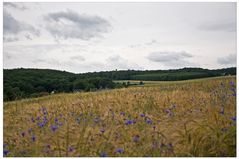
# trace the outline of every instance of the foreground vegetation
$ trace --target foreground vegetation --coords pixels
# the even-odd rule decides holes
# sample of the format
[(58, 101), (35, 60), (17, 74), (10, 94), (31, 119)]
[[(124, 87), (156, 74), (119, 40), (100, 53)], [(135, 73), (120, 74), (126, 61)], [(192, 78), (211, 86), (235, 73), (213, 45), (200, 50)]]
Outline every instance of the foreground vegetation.
[(98, 92), (92, 92), (68, 94), (57, 94), (44, 97), (4, 103), (4, 156), (103, 156), (200, 156), (236, 156), (236, 81), (235, 77), (228, 77), (189, 82), (170, 82), (162, 84), (117, 89)]
[(139, 71), (131, 70), (119, 71), (117, 70), (113, 71), (97, 72), (77, 74), (61, 71), (45, 69), (16, 69), (4, 70), (4, 101), (8, 101), (17, 100), (24, 98), (29, 98), (43, 96), (48, 95), (52, 93), (71, 92), (93, 91), (105, 89), (111, 89), (118, 88), (127, 87), (131, 84), (123, 83), (115, 83), (111, 80), (127, 80), (158, 81), (168, 81), (183, 80), (199, 78), (213, 77), (217, 76), (236, 75), (236, 68), (230, 68), (211, 70), (199, 68), (186, 68), (174, 70), (153, 70)]

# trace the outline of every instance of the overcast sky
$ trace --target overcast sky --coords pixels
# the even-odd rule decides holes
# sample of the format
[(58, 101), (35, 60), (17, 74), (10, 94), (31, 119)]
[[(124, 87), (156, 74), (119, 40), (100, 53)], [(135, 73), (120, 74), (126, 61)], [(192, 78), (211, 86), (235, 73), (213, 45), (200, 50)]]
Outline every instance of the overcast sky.
[(236, 66), (236, 3), (231, 2), (227, 3), (202, 3), (104, 3), (9, 3), (4, 3), (3, 10), (3, 37), (4, 43), (3, 48), (4, 68), (45, 68), (69, 71), (78, 73), (87, 72), (109, 70), (135, 69), (139, 70), (164, 69), (172, 69), (185, 67), (222, 68)]

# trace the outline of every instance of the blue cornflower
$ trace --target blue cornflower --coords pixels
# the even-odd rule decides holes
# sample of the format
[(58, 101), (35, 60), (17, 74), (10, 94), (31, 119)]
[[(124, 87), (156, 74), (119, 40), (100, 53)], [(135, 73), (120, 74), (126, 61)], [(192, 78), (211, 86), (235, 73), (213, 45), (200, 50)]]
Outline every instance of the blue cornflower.
[(130, 125), (134, 123), (133, 120), (126, 120), (125, 123), (125, 125)]
[(226, 132), (229, 130), (226, 128), (222, 128), (221, 131), (225, 133)]
[(166, 113), (170, 113), (172, 111), (170, 109), (166, 109), (165, 111)]
[(101, 133), (104, 133), (105, 131), (104, 127), (103, 129), (102, 127), (100, 130)]
[(52, 147), (50, 146), (52, 145), (48, 144), (47, 143), (46, 148), (50, 149)]
[(45, 145), (43, 150), (45, 154), (46, 153), (49, 153), (51, 148), (50, 144), (46, 144), (48, 145)]
[(31, 138), (34, 143), (36, 141), (36, 137), (33, 135)]
[(173, 147), (172, 143), (170, 143), (167, 145), (169, 149), (173, 149)]
[(40, 122), (38, 122), (38, 126), (42, 128), (43, 126), (44, 128), (45, 124)]
[(141, 117), (145, 117), (145, 114), (141, 113), (140, 115)]
[(35, 120), (33, 116), (31, 119), (32, 122), (35, 122)]
[(44, 116), (43, 120), (46, 121), (48, 121), (47, 116)]
[(58, 123), (59, 119), (58, 121), (58, 118), (56, 118), (54, 119), (55, 123)]
[(52, 125), (51, 128), (51, 129), (54, 133), (58, 128), (58, 126), (56, 125)]
[(224, 115), (224, 108), (222, 107), (219, 113), (219, 114)]
[(4, 156), (8, 155), (9, 151), (10, 150), (3, 150), (3, 152)]
[(236, 84), (232, 81), (230, 81), (230, 85), (233, 86)]
[(42, 111), (44, 115), (48, 115), (48, 113), (45, 107), (44, 108), (43, 106)]
[(103, 152), (101, 152), (100, 155), (100, 157), (107, 157), (107, 153)]
[(235, 116), (231, 118), (233, 121), (236, 121), (236, 116)]
[(25, 136), (25, 132), (22, 132), (21, 135), (23, 138)]
[(3, 148), (5, 148), (9, 145), (5, 143), (4, 143), (3, 146)]
[(152, 120), (148, 119), (146, 119), (146, 123), (148, 124), (152, 124), (154, 122)]
[(117, 148), (116, 151), (118, 153), (123, 153), (124, 152), (123, 148)]
[(72, 152), (76, 149), (75, 148), (71, 146), (68, 148), (68, 152)]
[(138, 142), (140, 138), (140, 136), (139, 135), (135, 135), (134, 137), (133, 135), (133, 140), (134, 142)]
[(121, 112), (120, 115), (125, 116), (125, 112)]

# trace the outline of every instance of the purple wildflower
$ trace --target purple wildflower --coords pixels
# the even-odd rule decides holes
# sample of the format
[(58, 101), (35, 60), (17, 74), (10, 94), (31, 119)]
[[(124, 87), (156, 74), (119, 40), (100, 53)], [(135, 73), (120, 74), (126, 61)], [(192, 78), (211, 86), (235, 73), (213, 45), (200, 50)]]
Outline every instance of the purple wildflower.
[(219, 114), (224, 115), (224, 108), (222, 106), (221, 109), (219, 113)]
[(166, 109), (165, 111), (167, 114), (171, 112), (170, 109)]
[(154, 122), (150, 119), (146, 119), (146, 123), (150, 125)]
[(170, 143), (167, 145), (168, 149), (173, 149), (173, 147), (172, 143)]
[(44, 128), (45, 124), (40, 122), (38, 122), (38, 126), (42, 128), (43, 126)]
[(31, 138), (34, 143), (36, 141), (36, 137), (33, 135)]
[(25, 137), (25, 132), (22, 132), (21, 135), (23, 137)]
[(107, 153), (103, 152), (101, 152), (100, 155), (100, 157), (107, 157)]
[(125, 116), (125, 112), (121, 112), (120, 115)]
[(116, 153), (123, 153), (124, 152), (123, 148), (117, 148), (116, 151)]
[(227, 128), (223, 128), (220, 130), (224, 133), (228, 131), (228, 129)]
[(42, 107), (42, 111), (44, 115), (48, 115), (48, 113), (45, 107)]
[(33, 118), (32, 116), (31, 120), (34, 124), (35, 121), (34, 116)]
[(145, 117), (145, 114), (141, 113), (140, 115), (141, 117)]
[(47, 143), (46, 148), (50, 149), (51, 147), (49, 143), (48, 145)]
[(3, 152), (4, 156), (8, 155), (9, 151), (10, 150), (3, 150)]
[(125, 123), (125, 125), (129, 125), (133, 124), (133, 120), (126, 120)]
[(105, 130), (104, 128), (101, 128), (100, 131), (102, 134), (106, 131)]
[(232, 81), (230, 81), (230, 85), (233, 86), (236, 84)]
[(58, 128), (58, 126), (56, 125), (52, 125), (51, 128), (51, 129), (54, 133)]
[(3, 146), (3, 148), (5, 148), (9, 145), (5, 143), (4, 143)]
[(75, 148), (71, 146), (68, 148), (68, 152), (72, 152), (76, 149)]
[(235, 116), (231, 118), (233, 121), (236, 121), (236, 116)]
[(134, 142), (138, 142), (140, 138), (140, 136), (139, 135), (135, 135), (134, 137), (133, 135), (133, 140)]

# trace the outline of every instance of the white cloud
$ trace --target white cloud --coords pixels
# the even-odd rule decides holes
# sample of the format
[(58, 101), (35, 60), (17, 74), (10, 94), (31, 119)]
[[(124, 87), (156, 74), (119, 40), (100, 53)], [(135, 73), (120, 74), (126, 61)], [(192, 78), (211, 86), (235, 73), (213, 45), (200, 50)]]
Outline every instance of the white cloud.
[(219, 57), (217, 60), (219, 64), (226, 65), (236, 65), (237, 59), (237, 55), (235, 54), (231, 54), (229, 55), (228, 55), (224, 57)]
[(108, 21), (98, 16), (91, 16), (84, 14), (79, 14), (76, 12), (69, 10), (65, 11), (67, 12), (60, 11), (62, 12), (50, 13), (45, 16), (46, 24), (46, 29), (56, 38), (62, 38), (66, 39), (71, 38), (75, 39), (88, 40), (94, 37), (102, 36), (100, 34), (108, 32), (111, 25), (110, 25)]

